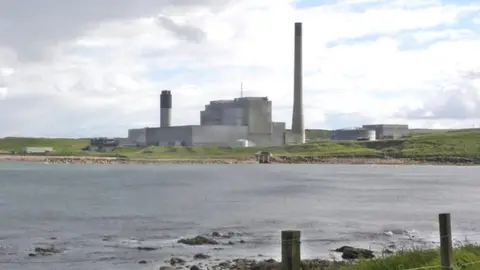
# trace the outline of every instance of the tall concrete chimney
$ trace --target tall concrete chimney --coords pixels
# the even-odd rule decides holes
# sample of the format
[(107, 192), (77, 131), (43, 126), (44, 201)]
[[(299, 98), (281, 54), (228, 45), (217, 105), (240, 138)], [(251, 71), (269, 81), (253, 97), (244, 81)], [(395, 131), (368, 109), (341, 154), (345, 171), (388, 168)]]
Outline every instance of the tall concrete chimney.
[(160, 127), (170, 127), (171, 125), (171, 116), (172, 102), (172, 98), (171, 91), (165, 90), (164, 89), (161, 93), (160, 98)]
[(295, 143), (305, 143), (304, 117), (303, 114), (303, 105), (302, 64), (302, 22), (295, 22), (294, 61), (294, 99), (293, 104), (292, 127), (292, 136), (294, 137)]

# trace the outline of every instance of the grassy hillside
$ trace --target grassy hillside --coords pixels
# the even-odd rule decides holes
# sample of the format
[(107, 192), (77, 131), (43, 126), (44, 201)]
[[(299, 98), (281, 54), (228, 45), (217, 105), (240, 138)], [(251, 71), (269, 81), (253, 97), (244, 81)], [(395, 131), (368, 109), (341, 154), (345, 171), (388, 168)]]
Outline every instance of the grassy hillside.
[(53, 147), (56, 151), (60, 152), (79, 151), (89, 143), (89, 140), (85, 139), (74, 139), (52, 138), (34, 138), (12, 137), (8, 137), (0, 139), (0, 150), (9, 151), (14, 151), (18, 152), (24, 147)]
[[(440, 269), (440, 267), (435, 267), (440, 265), (440, 259), (439, 250), (417, 250), (413, 251), (401, 252), (397, 254), (374, 260), (365, 260), (350, 266), (340, 266), (339, 270), (386, 270), (409, 269)], [(455, 269), (476, 270), (480, 269), (480, 246), (468, 244), (454, 249), (453, 254), (456, 266)]]
[[(469, 129), (467, 130), (438, 130), (434, 132), (428, 132), (424, 131), (415, 133), (410, 137), (402, 140), (362, 141), (347, 141), (337, 142), (329, 140), (322, 140), (307, 144), (265, 148), (253, 147), (244, 148), (240, 147), (183, 147), (179, 146), (136, 148), (118, 147), (114, 152), (100, 155), (122, 155), (134, 158), (218, 158), (251, 156), (252, 154), (262, 150), (270, 151), (275, 155), (312, 155), (316, 156), (385, 155), (397, 157), (439, 156), (463, 156), (468, 157), (480, 155), (480, 129)], [(58, 139), (36, 138), (10, 138), (0, 139), (0, 152), (20, 151), (22, 147), (31, 146), (46, 146), (53, 147), (58, 155), (85, 155), (89, 154), (80, 150), (89, 143), (87, 139)]]
[(305, 132), (306, 140), (330, 140), (333, 134), (333, 130), (317, 129), (306, 129)]

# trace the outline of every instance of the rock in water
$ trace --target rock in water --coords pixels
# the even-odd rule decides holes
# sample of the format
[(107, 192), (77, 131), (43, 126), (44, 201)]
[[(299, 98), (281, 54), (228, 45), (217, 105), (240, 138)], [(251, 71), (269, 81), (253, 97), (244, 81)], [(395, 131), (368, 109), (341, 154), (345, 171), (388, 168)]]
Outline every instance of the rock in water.
[(204, 236), (198, 235), (197, 237), (191, 238), (181, 239), (177, 241), (178, 243), (188, 245), (217, 245), (218, 243), (218, 242), (212, 239), (208, 238)]
[(346, 260), (365, 259), (369, 259), (374, 258), (374, 256), (373, 251), (366, 249), (356, 248), (349, 246), (343, 246), (335, 250), (337, 252), (342, 252), (342, 258)]
[(198, 253), (194, 255), (194, 259), (199, 260), (203, 259), (207, 259), (211, 257), (211, 256), (201, 253)]
[(157, 248), (151, 247), (144, 247), (140, 246), (136, 248), (141, 251), (152, 251), (157, 250)]
[(44, 247), (46, 248), (40, 247), (36, 247), (34, 250), (36, 255), (37, 255), (47, 256), (59, 253), (61, 253), (61, 250), (58, 249), (53, 246), (49, 246), (51, 247)]
[(173, 266), (178, 264), (183, 265), (181, 264), (185, 264), (186, 261), (183, 259), (176, 257), (174, 257), (170, 259), (170, 264)]
[(166, 266), (162, 266), (158, 269), (161, 270), (178, 270), (174, 267)]

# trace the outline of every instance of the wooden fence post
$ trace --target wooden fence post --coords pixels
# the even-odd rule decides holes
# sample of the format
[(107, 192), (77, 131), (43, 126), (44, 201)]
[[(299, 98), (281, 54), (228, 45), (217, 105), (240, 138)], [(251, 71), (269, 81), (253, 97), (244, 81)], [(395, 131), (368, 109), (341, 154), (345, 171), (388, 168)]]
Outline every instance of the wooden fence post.
[(441, 270), (453, 270), (452, 242), (451, 227), (451, 219), (449, 213), (440, 213), (439, 216), (440, 243)]
[(300, 262), (301, 264), (300, 243), (301, 233), (298, 231), (289, 230), (287, 231), (282, 231), (281, 233), (282, 249), (281, 247), (282, 253), (282, 270), (301, 270)]

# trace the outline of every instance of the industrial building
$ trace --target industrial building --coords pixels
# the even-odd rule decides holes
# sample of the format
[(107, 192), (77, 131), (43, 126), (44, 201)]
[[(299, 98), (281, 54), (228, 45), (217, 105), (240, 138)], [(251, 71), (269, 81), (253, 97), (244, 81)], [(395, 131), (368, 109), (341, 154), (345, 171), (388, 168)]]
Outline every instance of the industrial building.
[(367, 140), (390, 139), (398, 139), (409, 135), (409, 129), (408, 125), (384, 124), (379, 124), (377, 125), (363, 125), (362, 127), (352, 128), (348, 128), (335, 130), (332, 136), (332, 140)]
[(302, 59), (302, 23), (296, 21), (294, 35), (294, 87), (292, 121), (291, 131), (287, 131), (285, 122), (272, 122), (272, 102), (266, 97), (242, 97), (231, 100), (221, 100), (211, 101), (200, 114), (200, 125), (171, 126), (172, 112), (172, 93), (168, 90), (162, 91), (160, 97), (160, 126), (134, 129), (129, 129), (127, 140), (122, 140), (122, 144), (142, 146), (149, 145), (183, 145), (187, 146), (202, 145), (231, 146), (246, 145), (267, 146), (277, 146), (290, 143), (299, 144), (305, 143), (305, 136), (303, 110)]
[(151, 127), (130, 129), (126, 140), (121, 139), (122, 145), (134, 145), (138, 146), (155, 145), (182, 145), (186, 146), (203, 145), (230, 146), (248, 145), (265, 146), (276, 146), (293, 143), (298, 144), (305, 143), (305, 136), (303, 110), (302, 59), (302, 23), (296, 22), (294, 32), (294, 87), (291, 131), (287, 131), (285, 122), (272, 122), (272, 102), (266, 97), (242, 97), (231, 100), (221, 100), (211, 101), (200, 114), (200, 125), (171, 126), (172, 114), (172, 93), (168, 90), (162, 90), (160, 97), (160, 127)]
[(211, 101), (200, 114), (200, 125), (172, 126), (171, 121), (172, 97), (171, 92), (164, 90), (160, 96), (160, 127), (133, 129), (128, 130), (128, 137), (130, 141), (139, 146), (150, 145), (180, 145), (189, 146), (202, 145), (233, 146), (246, 145), (269, 146), (283, 145), (287, 139), (285, 122), (272, 122), (272, 102), (266, 97), (244, 97), (227, 100)]
[[(200, 113), (200, 125), (172, 126), (172, 93), (168, 90), (162, 91), (160, 97), (160, 119), (159, 127), (152, 127), (133, 129), (128, 130), (128, 138), (120, 140), (122, 145), (134, 145), (138, 146), (155, 145), (180, 145), (189, 146), (204, 145), (227, 146), (248, 146), (252, 145), (261, 146), (277, 146), (285, 144), (305, 144), (305, 135), (303, 105), (302, 36), (302, 22), (296, 22), (294, 29), (293, 105), (291, 130), (287, 131), (285, 122), (272, 122), (272, 102), (266, 97), (242, 97), (229, 100), (220, 100), (210, 101)], [(332, 136), (332, 140), (362, 140), (397, 139), (409, 135), (408, 125), (378, 124), (380, 125), (365, 125), (361, 127), (335, 130)]]
[(21, 152), (27, 154), (46, 154), (54, 152), (54, 149), (51, 147), (24, 147)]
[(369, 130), (364, 128), (358, 127), (354, 127), (356, 128), (349, 128), (339, 129), (334, 131), (332, 136), (332, 140), (375, 140), (376, 138), (375, 130)]
[(375, 125), (363, 125), (362, 127), (366, 129), (373, 130), (375, 130), (376, 134), (376, 139), (398, 139), (409, 135), (410, 133), (409, 127), (408, 125), (396, 124), (379, 124)]

